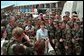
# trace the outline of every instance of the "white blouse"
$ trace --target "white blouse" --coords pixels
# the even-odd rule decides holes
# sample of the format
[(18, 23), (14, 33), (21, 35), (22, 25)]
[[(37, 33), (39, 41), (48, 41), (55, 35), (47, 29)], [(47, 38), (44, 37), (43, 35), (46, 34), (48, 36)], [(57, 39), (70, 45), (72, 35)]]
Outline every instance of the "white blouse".
[(48, 30), (46, 29), (45, 28), (43, 32), (42, 29), (38, 29), (36, 33), (36, 38), (37, 40), (42, 38), (43, 39), (49, 38), (48, 37)]

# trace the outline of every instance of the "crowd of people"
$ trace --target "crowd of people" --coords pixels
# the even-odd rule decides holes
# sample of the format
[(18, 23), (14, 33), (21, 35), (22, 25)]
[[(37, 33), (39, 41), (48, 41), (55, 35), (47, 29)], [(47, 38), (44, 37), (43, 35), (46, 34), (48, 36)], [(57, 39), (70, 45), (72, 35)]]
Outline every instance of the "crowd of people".
[[(83, 46), (83, 21), (79, 21), (81, 20), (79, 19), (76, 11), (73, 11), (72, 13), (72, 17), (70, 17), (70, 12), (66, 11), (65, 14), (65, 16), (61, 17), (60, 13), (57, 11), (52, 11), (52, 12), (50, 15), (47, 11), (44, 17), (42, 13), (41, 12), (37, 18), (34, 18), (32, 14), (25, 15), (27, 14), (23, 13), (22, 13), (19, 15), (16, 14), (11, 12), (7, 12), (9, 13), (7, 14), (6, 15), (4, 11), (1, 15), (1, 55), (78, 55), (82, 54), (83, 50), (82, 48)], [(54, 50), (50, 50), (49, 47), (49, 43), (53, 49)], [(63, 21), (62, 19), (63, 17)]]

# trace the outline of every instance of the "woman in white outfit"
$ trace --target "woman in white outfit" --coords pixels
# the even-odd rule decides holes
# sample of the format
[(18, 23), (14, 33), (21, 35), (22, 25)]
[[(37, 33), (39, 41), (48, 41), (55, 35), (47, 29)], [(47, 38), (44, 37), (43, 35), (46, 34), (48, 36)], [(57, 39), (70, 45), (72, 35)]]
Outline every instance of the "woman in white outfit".
[(48, 31), (49, 30), (45, 29), (45, 25), (43, 23), (41, 24), (40, 25), (40, 29), (37, 30), (36, 35), (36, 40), (42, 39), (47, 40), (48, 38)]
[(37, 42), (39, 40), (44, 40), (45, 42), (45, 49), (44, 54), (47, 54), (48, 53), (48, 49), (50, 46), (50, 44), (48, 36), (48, 31), (49, 30), (45, 29), (45, 25), (43, 21), (42, 21), (40, 25), (40, 29), (37, 30), (36, 34), (36, 38)]

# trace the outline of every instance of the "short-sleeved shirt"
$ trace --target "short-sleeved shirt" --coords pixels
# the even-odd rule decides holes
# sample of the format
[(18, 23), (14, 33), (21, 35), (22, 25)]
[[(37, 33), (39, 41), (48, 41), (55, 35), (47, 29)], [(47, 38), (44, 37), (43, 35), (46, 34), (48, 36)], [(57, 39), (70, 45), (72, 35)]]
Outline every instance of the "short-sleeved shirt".
[(38, 29), (40, 30), (37, 30), (36, 34), (36, 38), (37, 40), (42, 38), (43, 39), (49, 38), (48, 37), (48, 30), (46, 29), (45, 28), (43, 33), (42, 29)]

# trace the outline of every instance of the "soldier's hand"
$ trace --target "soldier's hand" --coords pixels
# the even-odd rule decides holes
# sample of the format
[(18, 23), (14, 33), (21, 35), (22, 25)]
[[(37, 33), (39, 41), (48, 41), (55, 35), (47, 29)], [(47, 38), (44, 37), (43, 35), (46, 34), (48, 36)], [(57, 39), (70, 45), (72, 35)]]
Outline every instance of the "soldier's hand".
[(27, 36), (24, 32), (23, 34), (24, 38), (28, 41), (26, 42), (30, 42), (29, 36)]
[(65, 49), (68, 49), (68, 46), (65, 46)]
[(59, 42), (63, 42), (63, 41), (62, 37), (59, 41)]

